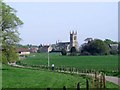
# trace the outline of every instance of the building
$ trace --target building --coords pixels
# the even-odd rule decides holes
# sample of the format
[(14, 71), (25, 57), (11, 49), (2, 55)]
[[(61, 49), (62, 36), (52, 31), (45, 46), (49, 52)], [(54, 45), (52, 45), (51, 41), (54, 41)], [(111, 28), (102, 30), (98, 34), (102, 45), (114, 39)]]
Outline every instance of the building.
[(21, 57), (22, 56), (29, 55), (30, 54), (30, 50), (27, 48), (17, 48), (17, 51)]
[(51, 45), (53, 49), (52, 51), (62, 51), (60, 50), (64, 49), (67, 51), (71, 51), (69, 50), (73, 47), (75, 47), (77, 51), (79, 50), (77, 38), (77, 32), (72, 31), (71, 33), (70, 31), (70, 41), (68, 42), (59, 42), (55, 44), (53, 44)]
[(118, 51), (118, 44), (109, 44), (109, 47), (113, 50)]
[(44, 53), (50, 51), (48, 52), (52, 51), (52, 49), (51, 45), (40, 45), (38, 49), (39, 54), (40, 53)]
[(76, 32), (72, 31), (71, 33), (70, 31), (70, 48), (75, 47), (77, 51), (79, 50), (77, 38), (77, 30)]
[(31, 47), (30, 49), (30, 53), (37, 53), (38, 49), (37, 47)]
[(40, 45), (38, 49), (38, 52), (48, 52), (48, 47), (50, 47), (52, 52), (61, 52), (62, 49), (65, 49), (68, 53), (72, 47), (75, 47), (78, 52), (79, 50), (79, 48), (77, 38), (77, 32), (72, 31), (71, 33), (70, 31), (70, 41), (68, 42), (56, 42), (56, 44), (48, 45)]
[(70, 42), (59, 42), (55, 44), (52, 44), (51, 47), (53, 48), (52, 51), (56, 51), (61, 52), (62, 49), (65, 49), (66, 51), (70, 51)]

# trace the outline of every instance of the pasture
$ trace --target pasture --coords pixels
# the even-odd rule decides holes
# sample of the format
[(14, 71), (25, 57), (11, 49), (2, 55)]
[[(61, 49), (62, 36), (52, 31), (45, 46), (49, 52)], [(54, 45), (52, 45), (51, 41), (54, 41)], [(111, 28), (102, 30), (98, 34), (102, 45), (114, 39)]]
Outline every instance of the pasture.
[[(18, 68), (5, 65), (3, 65), (2, 72), (2, 86), (3, 90), (5, 89), (3, 88), (63, 88), (63, 86), (66, 86), (68, 88), (76, 88), (77, 83), (80, 82), (81, 89), (82, 88), (86, 88), (86, 78), (82, 76), (77, 75), (73, 75), (60, 73), (48, 71), (37, 70), (24, 68)], [(109, 82), (107, 82), (106, 87), (109, 88), (118, 88), (118, 86)], [(92, 86), (90, 85), (92, 85), (90, 80), (89, 79), (90, 89)]]
[[(118, 56), (63, 56), (58, 53), (57, 54), (55, 53), (50, 53), (50, 67), (53, 63), (56, 67), (73, 67), (85, 70), (87, 69), (96, 70), (101, 70), (109, 72), (117, 72), (118, 68)], [(20, 63), (30, 65), (46, 65), (47, 67), (48, 63), (48, 58), (47, 53), (35, 53), (37, 54), (32, 54), (28, 57), (25, 59), (20, 61)]]

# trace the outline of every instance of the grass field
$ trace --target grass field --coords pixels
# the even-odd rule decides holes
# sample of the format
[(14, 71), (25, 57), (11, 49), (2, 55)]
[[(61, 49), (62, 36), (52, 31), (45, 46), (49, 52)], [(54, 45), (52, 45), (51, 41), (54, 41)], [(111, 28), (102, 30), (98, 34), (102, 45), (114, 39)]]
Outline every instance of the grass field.
[(46, 71), (42, 71), (36, 70), (26, 69), (16, 68), (8, 66), (4, 66), (3, 69), (4, 69), (3, 72), (3, 88), (48, 88), (46, 87), (53, 88), (62, 88), (64, 85), (70, 88), (71, 86), (71, 88), (75, 88), (78, 82), (81, 82), (81, 87), (85, 88), (85, 79), (81, 77), (69, 75), (58, 73)]
[[(59, 66), (65, 66), (65, 67), (67, 66), (74, 67), (82, 69), (91, 69), (100, 70), (104, 70), (109, 71), (118, 70), (118, 56), (63, 56), (59, 54), (54, 53), (50, 53), (50, 65), (53, 64), (58, 67)], [(47, 65), (48, 60), (47, 57), (47, 53), (39, 53), (35, 54), (32, 54), (27, 58), (26, 59), (21, 61), (21, 63), (24, 63), (30, 65)]]
[[(17, 68), (4, 65), (3, 64), (2, 73), (2, 88), (49, 88), (47, 87), (52, 88), (63, 88), (63, 86), (66, 86), (68, 88), (76, 88), (77, 83), (80, 82), (81, 88), (85, 88), (86, 86), (86, 79), (77, 75), (73, 75), (60, 73), (45, 71), (35, 70), (29, 69)], [(114, 84), (107, 82), (107, 83), (106, 87), (109, 88), (118, 88), (118, 86)], [(91, 82), (88, 83), (91, 85)]]

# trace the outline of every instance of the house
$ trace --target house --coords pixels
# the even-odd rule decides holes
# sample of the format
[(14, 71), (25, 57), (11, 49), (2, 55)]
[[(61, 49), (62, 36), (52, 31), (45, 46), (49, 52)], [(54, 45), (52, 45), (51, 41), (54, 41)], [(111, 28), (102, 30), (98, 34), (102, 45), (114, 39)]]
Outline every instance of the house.
[(30, 54), (30, 50), (27, 48), (18, 48), (17, 51), (18, 52), (20, 56), (25, 56)]
[(40, 46), (39, 47), (38, 52), (43, 53), (48, 52), (48, 48), (50, 52), (52, 49), (53, 48), (49, 45), (42, 45)]
[(38, 49), (37, 47), (31, 47), (30, 49), (30, 53), (37, 53)]
[(118, 44), (110, 44), (109, 47), (113, 50), (119, 51), (118, 50)]

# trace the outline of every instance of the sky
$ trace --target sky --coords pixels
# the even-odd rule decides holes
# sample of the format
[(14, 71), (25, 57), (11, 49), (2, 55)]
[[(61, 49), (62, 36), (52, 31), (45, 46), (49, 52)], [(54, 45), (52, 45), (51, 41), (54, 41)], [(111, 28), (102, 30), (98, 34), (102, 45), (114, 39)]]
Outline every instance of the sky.
[(19, 29), (20, 37), (23, 40), (19, 43), (24, 45), (27, 44), (31, 44), (35, 45), (44, 44), (52, 44), (56, 43), (57, 40), (64, 42), (69, 41), (70, 37), (70, 31), (77, 31), (77, 37), (79, 45), (83, 44), (85, 39), (89, 37), (96, 38), (104, 40), (105, 39), (110, 39), (114, 41), (118, 41), (118, 3), (116, 2), (8, 2), (6, 3), (18, 11), (17, 12), (16, 15), (24, 22), (24, 26), (23, 24)]

